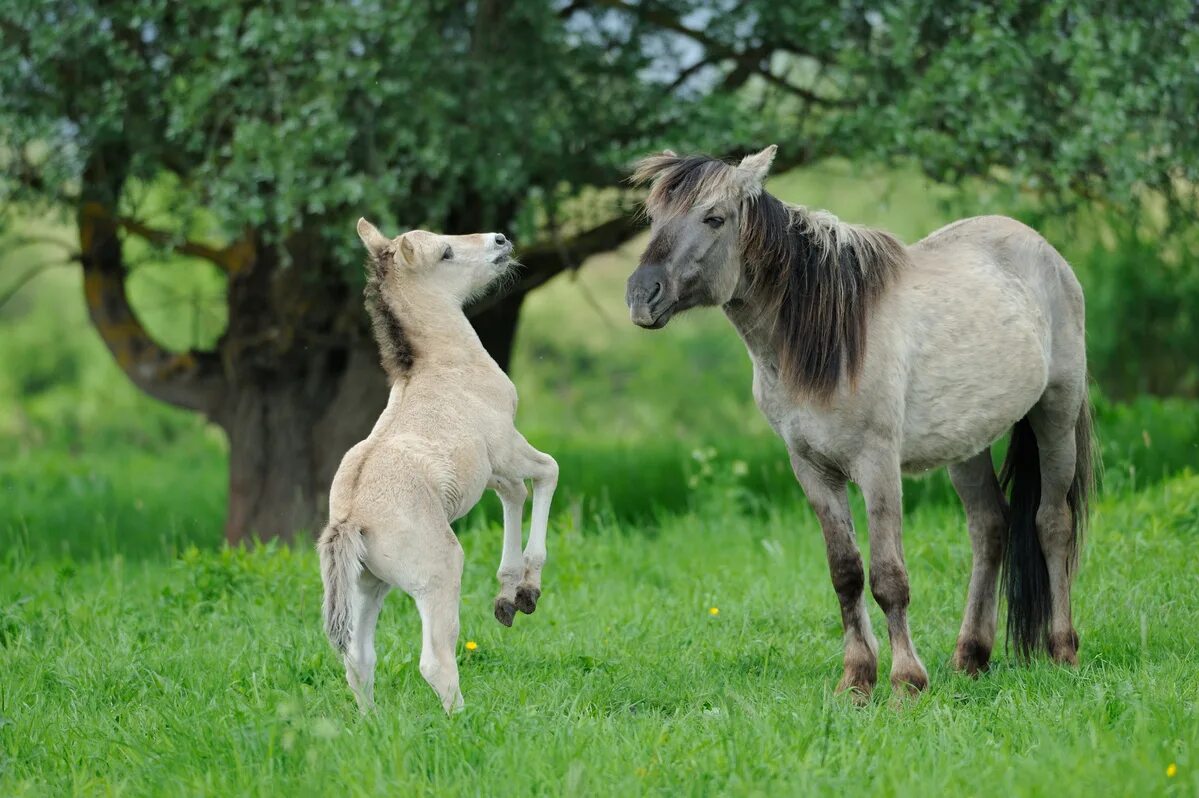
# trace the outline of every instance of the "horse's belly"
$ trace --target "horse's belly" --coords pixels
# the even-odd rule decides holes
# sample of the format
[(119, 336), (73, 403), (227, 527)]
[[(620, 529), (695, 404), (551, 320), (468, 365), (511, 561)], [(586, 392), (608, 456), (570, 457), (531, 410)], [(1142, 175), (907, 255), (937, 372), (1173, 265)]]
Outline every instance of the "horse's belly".
[(989, 336), (975, 337), (967, 347), (961, 340), (934, 342), (943, 345), (925, 349), (926, 357), (910, 378), (906, 398), (901, 460), (904, 471), (919, 472), (966, 459), (990, 445), (1028, 412), (1044, 392), (1048, 379), (1048, 354), (1037, 324), (1026, 324), (1017, 329), (997, 329)]

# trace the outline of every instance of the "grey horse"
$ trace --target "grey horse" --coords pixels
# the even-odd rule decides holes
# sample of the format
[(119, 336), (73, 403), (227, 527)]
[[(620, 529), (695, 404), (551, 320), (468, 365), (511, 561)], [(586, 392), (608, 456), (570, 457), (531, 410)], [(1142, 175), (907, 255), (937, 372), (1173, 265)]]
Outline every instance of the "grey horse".
[[(634, 324), (660, 329), (677, 313), (696, 306), (721, 306), (745, 343), (752, 361), (754, 400), (788, 450), (793, 471), (821, 523), (844, 628), (844, 672), (837, 688), (862, 699), (872, 691), (877, 677), (877, 647), (864, 602), (865, 574), (846, 495), (849, 480), (861, 487), (868, 512), (870, 590), (886, 617), (893, 656), (891, 682), (895, 691), (921, 691), (929, 682), (908, 628), (909, 585), (902, 544), (902, 474), (946, 466), (966, 512), (974, 562), (952, 665), (973, 675), (987, 669), (996, 636), (999, 583), (1007, 594), (1009, 639), (1022, 659), (1044, 650), (1058, 663), (1077, 664), (1078, 639), (1071, 617), (1070, 592), (1092, 484), (1091, 427), (1087, 389), (1083, 291), (1065, 259), (1035, 231), (1009, 217), (989, 216), (959, 220), (908, 247), (886, 232), (843, 223), (829, 213), (783, 203), (762, 188), (777, 148), (772, 146), (735, 164), (704, 156), (653, 155), (639, 162), (632, 181), (652, 185), (646, 201), (652, 238), (628, 284), (626, 299)], [(1006, 460), (997, 478), (989, 446), (1010, 428), (1012, 437)]]

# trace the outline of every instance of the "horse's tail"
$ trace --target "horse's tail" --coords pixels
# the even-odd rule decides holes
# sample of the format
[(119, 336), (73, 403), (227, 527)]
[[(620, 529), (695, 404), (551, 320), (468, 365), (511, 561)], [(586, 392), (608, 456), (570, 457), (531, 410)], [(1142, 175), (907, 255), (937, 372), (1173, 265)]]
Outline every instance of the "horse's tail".
[(352, 636), (354, 616), (352, 603), (353, 587), (363, 568), (365, 549), (362, 539), (362, 530), (352, 523), (329, 523), (323, 532), (317, 544), (324, 587), (323, 614), (326, 634), (335, 649), (343, 654), (347, 651)]
[[(1002, 579), (1007, 605), (1008, 641), (1014, 644), (1018, 656), (1026, 659), (1038, 651), (1048, 651), (1051, 613), (1051, 595), (1047, 565), (1036, 526), (1036, 519), (1041, 497), (1041, 470), (1037, 439), (1026, 416), (1013, 427), (1009, 448), (1000, 473), (1000, 484), (1008, 500), (1007, 533), (1005, 542)], [(1076, 562), (1087, 520), (1089, 500), (1094, 486), (1094, 464), (1091, 415), (1089, 401), (1084, 398), (1075, 426), (1076, 460), (1074, 476), (1066, 498), (1072, 518), (1071, 551), (1070, 560), (1072, 568)]]

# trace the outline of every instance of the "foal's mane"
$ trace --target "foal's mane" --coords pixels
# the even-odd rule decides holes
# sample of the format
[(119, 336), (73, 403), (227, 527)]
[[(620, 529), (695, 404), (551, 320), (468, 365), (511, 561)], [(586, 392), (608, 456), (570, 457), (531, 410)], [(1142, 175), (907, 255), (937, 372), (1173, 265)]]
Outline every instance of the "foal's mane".
[(637, 184), (653, 181), (645, 206), (651, 216), (671, 215), (724, 200), (740, 199), (739, 230), (742, 266), (747, 290), (745, 302), (760, 312), (778, 357), (781, 378), (795, 393), (828, 400), (843, 377), (855, 381), (864, 362), (868, 321), (879, 298), (908, 259), (903, 243), (887, 232), (844, 223), (829, 213), (786, 204), (766, 192), (736, 166), (709, 156), (652, 155), (639, 163), (631, 180)]
[(369, 256), (366, 265), (366, 284), (364, 290), (365, 307), (370, 317), (373, 334), (380, 351), (381, 364), (387, 375), (389, 384), (396, 382), (412, 368), (416, 355), (414, 348), (399, 318), (383, 295), (382, 285), (388, 269), (392, 267), (395, 255), (394, 248), (390, 246)]

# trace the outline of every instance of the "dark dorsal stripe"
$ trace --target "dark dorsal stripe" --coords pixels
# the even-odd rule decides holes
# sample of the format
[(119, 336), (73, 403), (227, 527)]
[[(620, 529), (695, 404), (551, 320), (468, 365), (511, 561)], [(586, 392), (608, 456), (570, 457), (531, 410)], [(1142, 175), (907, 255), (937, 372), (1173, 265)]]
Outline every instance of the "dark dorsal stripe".
[(367, 282), (364, 290), (365, 306), (371, 320), (373, 333), (380, 352), (381, 364), (388, 376), (389, 383), (393, 383), (410, 371), (415, 361), (416, 353), (402, 323), (382, 294), (382, 283), (393, 256), (389, 248), (367, 261)]

